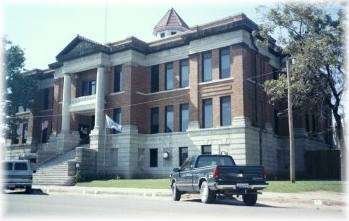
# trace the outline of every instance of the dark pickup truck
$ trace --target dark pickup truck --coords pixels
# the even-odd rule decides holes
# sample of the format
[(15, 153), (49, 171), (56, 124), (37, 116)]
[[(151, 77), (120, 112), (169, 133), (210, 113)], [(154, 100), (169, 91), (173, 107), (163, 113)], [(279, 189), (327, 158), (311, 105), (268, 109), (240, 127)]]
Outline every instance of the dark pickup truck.
[(228, 155), (198, 155), (187, 159), (180, 168), (174, 168), (170, 177), (173, 201), (179, 201), (182, 193), (200, 193), (200, 198), (203, 203), (212, 203), (216, 198), (216, 194), (222, 194), (225, 196), (242, 195), (243, 200), (246, 205), (251, 206), (256, 204), (258, 191), (263, 189), (268, 185), (266, 182), (266, 178), (263, 166), (240, 166), (236, 165), (232, 157)]

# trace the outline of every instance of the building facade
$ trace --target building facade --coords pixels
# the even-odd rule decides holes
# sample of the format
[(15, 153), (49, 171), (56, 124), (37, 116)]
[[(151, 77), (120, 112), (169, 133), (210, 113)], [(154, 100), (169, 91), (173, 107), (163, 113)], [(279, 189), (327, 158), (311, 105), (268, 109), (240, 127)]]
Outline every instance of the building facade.
[[(206, 24), (193, 27), (189, 27), (172, 8), (160, 21), (154, 29), (154, 33), (161, 39), (147, 43), (134, 37), (108, 44), (101, 44), (80, 36), (75, 37), (56, 57), (57, 61), (49, 65), (49, 70), (34, 70), (29, 73), (42, 76), (36, 109), (25, 113), (18, 113), (29, 121), (20, 125), (18, 143), (13, 143), (7, 147), (7, 155), (15, 157), (26, 152), (36, 153), (39, 162), (46, 162), (55, 156), (63, 155), (68, 152), (76, 151), (75, 159), (86, 176), (94, 177), (111, 176), (134, 177), (166, 177), (174, 167), (178, 167), (189, 156), (196, 154), (227, 154), (232, 155), (237, 164), (260, 164), (265, 166), (267, 172), (271, 177), (288, 173), (288, 137), (287, 115), (283, 114), (284, 106), (276, 107), (270, 105), (261, 85), (265, 80), (277, 77), (276, 71), (282, 67), (283, 59), (272, 39), (268, 47), (257, 44), (252, 34), (253, 30), (259, 29), (257, 25), (243, 14), (226, 18)], [(332, 144), (330, 112), (325, 113), (326, 119), (311, 111), (307, 113), (295, 113), (294, 118), (297, 172), (302, 174), (305, 170), (304, 153), (308, 150), (327, 148)], [(122, 125), (122, 133), (105, 128), (105, 115), (109, 116), (116, 122)]]

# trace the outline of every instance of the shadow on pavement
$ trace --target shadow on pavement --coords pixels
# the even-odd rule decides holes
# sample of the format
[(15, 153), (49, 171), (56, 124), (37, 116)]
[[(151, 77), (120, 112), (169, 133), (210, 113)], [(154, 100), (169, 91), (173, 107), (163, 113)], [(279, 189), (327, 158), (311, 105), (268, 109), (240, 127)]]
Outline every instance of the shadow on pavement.
[(31, 189), (33, 190), (29, 193), (27, 193), (24, 189), (22, 190), (12, 190), (14, 191), (8, 190), (2, 192), (6, 194), (17, 195), (47, 195), (49, 194), (45, 193), (40, 189)]
[[(244, 203), (244, 202), (235, 198), (224, 198), (218, 197), (212, 204), (224, 205), (241, 206), (247, 207)], [(258, 204), (258, 200), (255, 206), (252, 207), (262, 207), (279, 208), (285, 208), (283, 207), (273, 206), (265, 204), (259, 203)], [(187, 198), (189, 199), (183, 199), (183, 202), (196, 202), (201, 203), (201, 200), (196, 198), (197, 199), (191, 199)]]

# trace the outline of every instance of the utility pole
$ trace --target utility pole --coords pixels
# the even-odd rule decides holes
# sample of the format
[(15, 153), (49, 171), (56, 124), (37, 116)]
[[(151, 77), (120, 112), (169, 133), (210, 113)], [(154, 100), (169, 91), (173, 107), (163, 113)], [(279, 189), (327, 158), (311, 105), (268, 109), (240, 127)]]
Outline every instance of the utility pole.
[(290, 181), (293, 183), (295, 183), (295, 157), (294, 144), (293, 125), (292, 99), (291, 93), (290, 82), (289, 60), (289, 57), (287, 57), (286, 60), (286, 69), (287, 75), (288, 95), (288, 114), (289, 134), (289, 139), (290, 159)]

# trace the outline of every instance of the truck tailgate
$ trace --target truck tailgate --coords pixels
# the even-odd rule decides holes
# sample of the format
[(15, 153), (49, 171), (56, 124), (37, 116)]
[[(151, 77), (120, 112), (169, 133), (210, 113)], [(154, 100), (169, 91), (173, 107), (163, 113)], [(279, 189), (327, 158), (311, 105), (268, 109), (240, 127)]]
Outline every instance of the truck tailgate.
[(265, 182), (263, 168), (262, 166), (219, 166), (219, 179), (220, 183), (225, 184), (247, 183), (251, 184)]

